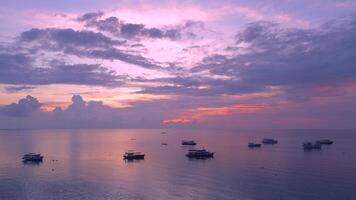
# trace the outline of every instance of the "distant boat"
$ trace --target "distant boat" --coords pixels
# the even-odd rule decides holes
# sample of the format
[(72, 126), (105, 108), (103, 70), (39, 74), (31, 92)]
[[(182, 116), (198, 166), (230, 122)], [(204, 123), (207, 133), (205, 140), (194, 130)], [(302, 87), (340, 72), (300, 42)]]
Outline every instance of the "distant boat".
[(210, 158), (214, 156), (214, 152), (210, 152), (205, 150), (206, 149), (203, 149), (199, 150), (189, 150), (187, 154), (186, 155), (187, 157), (192, 158)]
[(332, 141), (328, 139), (325, 139), (321, 140), (316, 141), (322, 145), (329, 145), (333, 144), (333, 141)]
[(167, 143), (161, 143), (161, 145), (167, 145)]
[(41, 162), (43, 161), (43, 157), (45, 157), (40, 154), (32, 153), (27, 153), (29, 154), (25, 154), (22, 158), (23, 162)]
[(279, 142), (277, 140), (273, 139), (266, 138), (262, 140), (262, 143), (265, 144), (276, 144)]
[(321, 149), (321, 143), (317, 142), (314, 143), (310, 142), (305, 142), (303, 145), (303, 149), (305, 150), (320, 149)]
[(162, 133), (161, 131), (161, 134), (165, 134), (167, 133), (163, 131)]
[(193, 140), (183, 140), (182, 143), (182, 145), (196, 145), (197, 143)]
[(144, 159), (145, 154), (143, 154), (140, 152), (129, 151), (127, 152), (123, 155), (124, 160), (137, 160)]
[(253, 148), (257, 147), (257, 148), (261, 147), (261, 144), (255, 143), (248, 143), (248, 147)]

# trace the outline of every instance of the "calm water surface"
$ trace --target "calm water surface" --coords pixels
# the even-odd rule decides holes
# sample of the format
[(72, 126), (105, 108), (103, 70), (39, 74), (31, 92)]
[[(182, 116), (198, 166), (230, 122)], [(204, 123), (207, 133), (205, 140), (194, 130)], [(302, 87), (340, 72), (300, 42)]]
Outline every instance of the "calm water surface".
[[(168, 134), (161, 134), (161, 130), (18, 130), (14, 131), (0, 130), (0, 200), (49, 200), (66, 199), (75, 200), (84, 199), (88, 200), (133, 199), (189, 199), (201, 200), (217, 199), (222, 200), (243, 199), (308, 199), (356, 199), (356, 131), (315, 130), (281, 131), (240, 131), (236, 132), (210, 131), (164, 130)], [(181, 139), (195, 139), (198, 143), (197, 147), (203, 147), (216, 153), (215, 158), (206, 160), (189, 160), (184, 155), (189, 148), (180, 146)], [(323, 147), (321, 151), (304, 152), (301, 146), (304, 141), (328, 138), (334, 141), (333, 145)], [(25, 152), (41, 152), (45, 157), (44, 162), (38, 165), (23, 164), (20, 159)], [(122, 154), (129, 149), (139, 150), (147, 154), (145, 160), (133, 162), (122, 161)], [(272, 137), (280, 140), (277, 145), (264, 146), (260, 149), (249, 149), (246, 144), (250, 141), (260, 141), (264, 137)], [(167, 142), (168, 146), (162, 146), (161, 142)]]

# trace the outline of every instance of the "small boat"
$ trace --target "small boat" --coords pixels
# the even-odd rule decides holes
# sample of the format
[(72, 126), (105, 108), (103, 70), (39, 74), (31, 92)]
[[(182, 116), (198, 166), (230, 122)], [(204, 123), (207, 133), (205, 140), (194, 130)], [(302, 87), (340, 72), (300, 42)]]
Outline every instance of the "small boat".
[(317, 142), (314, 143), (310, 142), (305, 142), (303, 145), (304, 150), (320, 149), (321, 149), (321, 143)]
[(161, 131), (161, 134), (165, 134), (167, 133), (163, 131), (162, 133)]
[(316, 141), (322, 145), (329, 145), (333, 144), (333, 141), (332, 141), (328, 139), (325, 139), (321, 140)]
[(200, 150), (189, 150), (187, 154), (185, 155), (189, 158), (212, 158), (214, 154), (214, 152), (210, 152), (205, 150), (206, 149), (202, 149)]
[(161, 143), (161, 145), (167, 145), (167, 143)]
[(257, 147), (257, 148), (261, 147), (261, 144), (255, 143), (248, 143), (248, 147), (253, 148)]
[(197, 143), (193, 140), (183, 140), (182, 143), (182, 145), (196, 145)]
[(25, 154), (22, 158), (23, 162), (42, 162), (43, 160), (44, 155), (43, 157), (41, 154), (33, 153), (27, 153), (29, 154)]
[(145, 154), (142, 154), (141, 152), (127, 151), (129, 152), (125, 152), (125, 154), (123, 156), (124, 160), (137, 160), (144, 159)]
[(265, 144), (276, 144), (279, 142), (277, 140), (273, 139), (271, 139), (267, 138), (266, 140), (266, 138), (262, 140), (262, 143)]

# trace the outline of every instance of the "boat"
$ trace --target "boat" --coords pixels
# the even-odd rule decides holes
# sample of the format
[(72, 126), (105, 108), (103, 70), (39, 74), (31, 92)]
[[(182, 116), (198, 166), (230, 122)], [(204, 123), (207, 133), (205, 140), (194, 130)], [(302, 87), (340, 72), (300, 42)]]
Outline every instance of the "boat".
[(310, 150), (317, 149), (321, 149), (321, 143), (317, 142), (314, 143), (310, 142), (305, 142), (303, 145), (304, 150)]
[(169, 145), (166, 143), (161, 143), (161, 145)]
[(27, 153), (29, 154), (25, 154), (22, 158), (23, 162), (42, 162), (44, 157), (45, 156), (40, 155), (42, 154), (32, 153)]
[(253, 148), (257, 147), (257, 148), (261, 147), (261, 144), (255, 143), (248, 143), (248, 147)]
[(165, 134), (167, 133), (163, 131), (162, 133), (161, 131), (161, 134)]
[(322, 145), (329, 145), (333, 144), (333, 141), (332, 141), (328, 139), (325, 139), (321, 140), (316, 141)]
[(140, 153), (142, 152), (129, 151), (127, 153), (126, 151), (124, 155), (123, 156), (124, 160), (139, 160), (144, 159), (145, 154)]
[(182, 143), (182, 145), (196, 145), (197, 143), (193, 140), (183, 140)]
[(277, 140), (268, 138), (266, 138), (262, 140), (262, 143), (265, 144), (276, 144), (279, 142)]
[(201, 150), (189, 150), (187, 154), (185, 155), (189, 158), (196, 158), (200, 159), (207, 158), (212, 158), (214, 156), (214, 152), (210, 152), (204, 149), (199, 149)]

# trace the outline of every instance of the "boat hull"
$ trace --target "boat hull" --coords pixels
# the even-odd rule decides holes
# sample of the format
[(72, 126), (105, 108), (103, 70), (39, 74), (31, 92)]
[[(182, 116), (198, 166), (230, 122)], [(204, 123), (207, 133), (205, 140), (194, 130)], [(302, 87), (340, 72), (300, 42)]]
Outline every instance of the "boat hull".
[(199, 154), (192, 154), (188, 153), (187, 155), (186, 153), (186, 157), (191, 158), (202, 159), (206, 158), (210, 158), (214, 157), (214, 153)]
[(138, 155), (128, 156), (124, 155), (123, 158), (126, 160), (139, 160), (144, 159), (145, 155)]
[(251, 148), (260, 148), (261, 146), (261, 144), (248, 144), (248, 147)]

